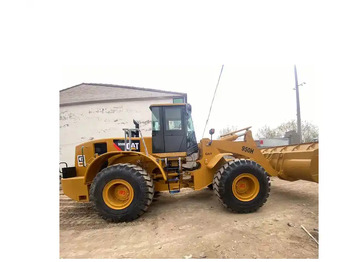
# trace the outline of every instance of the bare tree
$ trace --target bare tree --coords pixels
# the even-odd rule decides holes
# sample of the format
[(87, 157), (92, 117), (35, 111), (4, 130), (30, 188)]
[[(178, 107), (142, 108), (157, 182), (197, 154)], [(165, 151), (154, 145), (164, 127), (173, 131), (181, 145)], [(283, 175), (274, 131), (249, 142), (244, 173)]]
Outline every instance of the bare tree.
[[(285, 133), (292, 130), (297, 130), (297, 125), (295, 120), (292, 120), (285, 123), (280, 124), (278, 127), (273, 129), (267, 126), (265, 126), (262, 128), (258, 130), (257, 137), (262, 138), (273, 138), (284, 137)], [(319, 130), (317, 126), (310, 123), (311, 122), (303, 121), (301, 125), (302, 141), (303, 142), (311, 142), (317, 139), (318, 141)]]
[(219, 130), (219, 134), (218, 138), (222, 135), (238, 130), (238, 129), (237, 127), (232, 125), (231, 127), (229, 126), (226, 127)]
[(265, 125), (265, 126), (258, 130), (257, 137), (260, 138), (271, 138), (278, 137), (280, 136), (277, 131), (276, 129), (271, 129), (270, 127)]
[(319, 128), (316, 126), (310, 123), (306, 122), (302, 122), (302, 137), (304, 142), (311, 142), (319, 139)]

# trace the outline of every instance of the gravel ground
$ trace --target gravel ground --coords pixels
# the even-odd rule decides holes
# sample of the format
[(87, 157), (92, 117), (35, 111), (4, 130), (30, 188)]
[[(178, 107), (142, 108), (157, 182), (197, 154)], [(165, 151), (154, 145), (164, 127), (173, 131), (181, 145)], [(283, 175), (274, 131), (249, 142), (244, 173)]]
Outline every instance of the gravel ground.
[(247, 214), (237, 214), (229, 212), (223, 207), (211, 190), (194, 191), (190, 189), (183, 189), (181, 193), (172, 195), (164, 192), (153, 202), (147, 213), (135, 221), (127, 223), (108, 223), (98, 216), (90, 203), (78, 203), (68, 198), (61, 191), (60, 200), (60, 258), (67, 258), (318, 258), (318, 246), (312, 238), (301, 228), (301, 224), (318, 240), (318, 184), (304, 181), (290, 182), (272, 178), (272, 183), (270, 196), (265, 205), (255, 213)]

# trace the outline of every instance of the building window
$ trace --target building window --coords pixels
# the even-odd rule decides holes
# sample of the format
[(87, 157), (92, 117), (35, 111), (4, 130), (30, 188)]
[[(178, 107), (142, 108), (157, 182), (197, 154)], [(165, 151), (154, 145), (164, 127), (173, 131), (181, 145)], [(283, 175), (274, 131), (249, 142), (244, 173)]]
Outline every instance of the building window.
[(182, 97), (180, 98), (173, 98), (173, 103), (184, 103), (184, 98)]

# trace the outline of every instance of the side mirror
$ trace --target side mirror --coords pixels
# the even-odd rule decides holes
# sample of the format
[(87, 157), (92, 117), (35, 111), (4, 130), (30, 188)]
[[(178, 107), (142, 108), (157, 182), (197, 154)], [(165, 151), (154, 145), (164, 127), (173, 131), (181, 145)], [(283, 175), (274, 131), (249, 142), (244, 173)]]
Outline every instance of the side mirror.
[(215, 132), (215, 129), (213, 128), (209, 130), (209, 134), (211, 135), (211, 139), (208, 145), (210, 146), (212, 143), (212, 136)]

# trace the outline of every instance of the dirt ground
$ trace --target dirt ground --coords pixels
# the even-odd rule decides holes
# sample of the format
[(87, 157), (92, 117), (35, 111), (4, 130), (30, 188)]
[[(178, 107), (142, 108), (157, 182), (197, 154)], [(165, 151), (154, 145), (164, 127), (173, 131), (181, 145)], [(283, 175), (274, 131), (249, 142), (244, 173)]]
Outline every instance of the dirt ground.
[(135, 221), (128, 223), (108, 223), (98, 216), (90, 203), (77, 203), (60, 193), (60, 258), (67, 258), (318, 258), (318, 244), (301, 228), (301, 224), (318, 240), (318, 184), (304, 181), (288, 182), (273, 177), (270, 196), (265, 205), (255, 213), (247, 214), (236, 214), (227, 211), (217, 199), (213, 192), (208, 189), (196, 192), (190, 189), (183, 189), (181, 193), (172, 195), (164, 192), (152, 203), (147, 213)]

